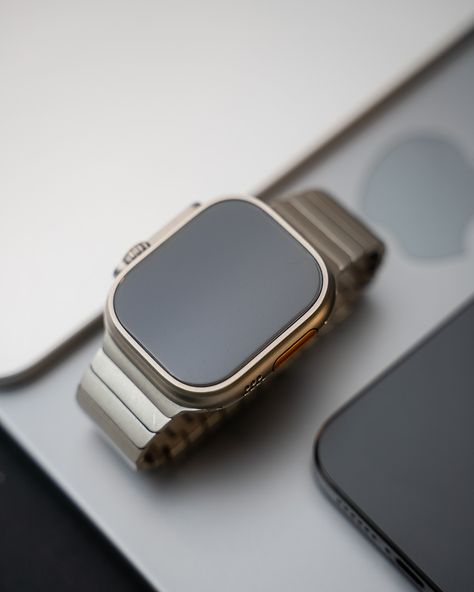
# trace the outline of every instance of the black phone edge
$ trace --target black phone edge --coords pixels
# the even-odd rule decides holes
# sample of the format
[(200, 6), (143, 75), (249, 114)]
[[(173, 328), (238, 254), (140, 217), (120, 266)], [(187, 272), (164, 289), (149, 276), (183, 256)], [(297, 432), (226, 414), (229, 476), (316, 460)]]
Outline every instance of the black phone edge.
[(316, 469), (317, 481), (324, 493), (335, 505), (352, 523), (359, 531), (363, 533), (392, 564), (419, 589), (425, 592), (443, 592), (377, 525), (376, 525), (334, 481), (324, 466), (319, 451), (319, 446), (328, 426), (349, 407), (354, 404), (372, 388), (401, 365), (426, 344), (438, 335), (443, 329), (466, 311), (469, 307), (474, 305), (474, 299), (472, 295), (445, 318), (432, 330), (405, 353), (328, 418), (323, 424), (317, 433), (314, 445), (314, 461)]
[(416, 566), (377, 526), (334, 482), (322, 464), (319, 454), (319, 443), (324, 431), (326, 424), (318, 434), (314, 447), (314, 460), (316, 468), (317, 481), (326, 496), (346, 517), (377, 549), (383, 555), (416, 587), (424, 592), (443, 592), (431, 582), (424, 573), (419, 570)]

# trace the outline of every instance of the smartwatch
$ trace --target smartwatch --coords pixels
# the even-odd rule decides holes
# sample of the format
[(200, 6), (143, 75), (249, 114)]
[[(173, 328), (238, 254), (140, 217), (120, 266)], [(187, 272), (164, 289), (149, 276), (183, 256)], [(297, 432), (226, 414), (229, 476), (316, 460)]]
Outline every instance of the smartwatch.
[(330, 196), (320, 191), (310, 190), (267, 204), (248, 196), (231, 196), (214, 200), (204, 205), (194, 204), (154, 236), (129, 250), (119, 266), (106, 303), (104, 315), (105, 334), (101, 347), (83, 376), (77, 392), (78, 402), (135, 468), (154, 468), (178, 457), (204, 435), (258, 392), (260, 385), (288, 362), (299, 349), (327, 331), (347, 315), (362, 289), (371, 279), (383, 256), (384, 246), (371, 230)]

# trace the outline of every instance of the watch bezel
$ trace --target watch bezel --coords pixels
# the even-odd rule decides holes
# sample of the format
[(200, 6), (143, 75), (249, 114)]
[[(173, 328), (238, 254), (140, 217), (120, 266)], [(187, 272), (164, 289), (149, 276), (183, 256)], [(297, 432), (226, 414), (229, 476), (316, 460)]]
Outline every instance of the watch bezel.
[[(265, 377), (272, 371), (274, 363), (283, 352), (311, 329), (318, 329), (323, 325), (330, 313), (334, 300), (334, 282), (322, 257), (294, 228), (268, 205), (251, 196), (243, 195), (228, 195), (210, 201), (195, 208), (174, 224), (167, 226), (156, 235), (149, 248), (142, 253), (117, 275), (109, 292), (104, 313), (105, 328), (115, 343), (152, 383), (174, 402), (187, 407), (203, 409), (214, 409), (235, 403), (251, 389), (247, 388), (258, 377)], [(114, 298), (116, 289), (126, 275), (138, 264), (194, 218), (213, 205), (226, 200), (240, 200), (249, 202), (266, 212), (310, 253), (316, 261), (321, 271), (322, 283), (320, 294), (313, 304), (285, 330), (236, 372), (221, 382), (205, 386), (197, 386), (185, 383), (174, 377), (159, 364), (122, 325), (116, 314), (114, 307)]]

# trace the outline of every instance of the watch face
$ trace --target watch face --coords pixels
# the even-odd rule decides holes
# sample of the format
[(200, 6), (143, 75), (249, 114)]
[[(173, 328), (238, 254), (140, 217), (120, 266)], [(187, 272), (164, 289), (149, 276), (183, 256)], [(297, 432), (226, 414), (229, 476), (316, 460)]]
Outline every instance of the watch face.
[(266, 211), (250, 201), (239, 199), (228, 199), (211, 204), (127, 272), (116, 288), (113, 298), (113, 306), (119, 323), (157, 363), (176, 379), (189, 385), (204, 386), (217, 384), (233, 375), (310, 309), (320, 295), (323, 284), (323, 274), (314, 256)]

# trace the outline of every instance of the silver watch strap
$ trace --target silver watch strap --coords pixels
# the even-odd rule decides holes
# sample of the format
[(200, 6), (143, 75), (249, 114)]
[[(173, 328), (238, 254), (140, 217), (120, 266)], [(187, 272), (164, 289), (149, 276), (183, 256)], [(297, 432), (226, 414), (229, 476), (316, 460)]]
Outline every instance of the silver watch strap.
[(383, 257), (384, 245), (368, 227), (331, 196), (319, 190), (309, 190), (271, 203), (272, 208), (294, 227), (322, 256), (335, 281), (336, 293), (336, 301), (327, 326), (328, 329), (347, 316), (361, 291), (372, 278)]
[(136, 366), (130, 363), (128, 359), (114, 343), (110, 337), (106, 335), (103, 343), (84, 375), (78, 388), (77, 395), (78, 401), (81, 406), (103, 430), (122, 453), (126, 460), (130, 462), (137, 468), (154, 468), (178, 457), (206, 433), (216, 426), (233, 409), (219, 410), (210, 412), (196, 409), (187, 409), (175, 404), (162, 394)]
[[(107, 334), (102, 346), (84, 375), (78, 389), (78, 401), (83, 408), (103, 429), (124, 455), (136, 468), (154, 468), (180, 455), (224, 418), (239, 407), (239, 402), (225, 409), (213, 411), (183, 408), (173, 403), (135, 366), (115, 344)], [(335, 280), (336, 290), (336, 301), (327, 329), (346, 316), (360, 292), (371, 278), (383, 255), (383, 243), (362, 223), (331, 197), (321, 191), (308, 191), (271, 203), (272, 207), (299, 232), (322, 256)]]

